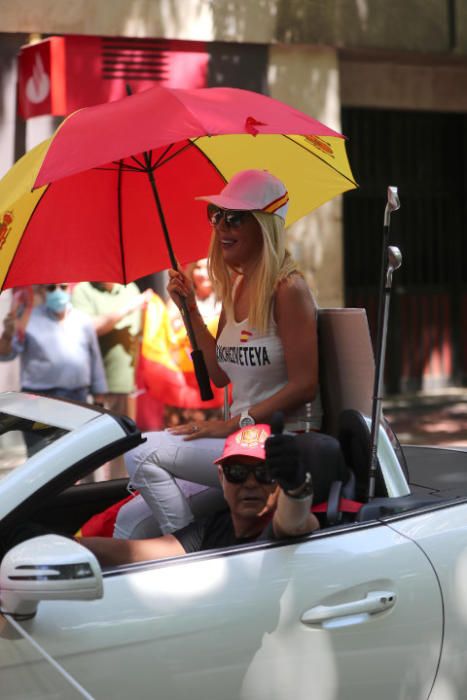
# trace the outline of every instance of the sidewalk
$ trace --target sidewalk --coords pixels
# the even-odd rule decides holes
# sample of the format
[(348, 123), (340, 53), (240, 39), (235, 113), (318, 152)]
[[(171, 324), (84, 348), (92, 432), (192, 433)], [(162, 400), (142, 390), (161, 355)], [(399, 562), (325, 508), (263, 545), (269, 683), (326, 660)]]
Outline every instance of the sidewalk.
[(401, 443), (446, 446), (467, 446), (467, 388), (451, 388), (436, 392), (411, 394), (387, 397), (383, 402), (383, 408), (384, 414), (391, 424)]

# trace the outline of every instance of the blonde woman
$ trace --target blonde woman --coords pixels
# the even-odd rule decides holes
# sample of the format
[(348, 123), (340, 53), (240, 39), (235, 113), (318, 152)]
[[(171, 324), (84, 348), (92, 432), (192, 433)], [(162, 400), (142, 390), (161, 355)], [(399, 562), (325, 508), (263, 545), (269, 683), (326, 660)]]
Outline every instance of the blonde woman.
[[(229, 419), (191, 422), (160, 433), (149, 433), (147, 443), (128, 454), (127, 467), (133, 484), (141, 493), (165, 534), (185, 525), (193, 518), (189, 498), (203, 486), (217, 486), (216, 472), (212, 465), (222, 452), (225, 438), (242, 427), (267, 422), (275, 411), (284, 411), (286, 418), (286, 429), (290, 431), (302, 430), (305, 404), (311, 403), (311, 417), (309, 411), (307, 421), (315, 429), (320, 429), (321, 417), (318, 382), (317, 309), (311, 293), (286, 247), (284, 230), (289, 195), (283, 183), (267, 171), (247, 170), (236, 174), (220, 193), (199, 198), (208, 202), (208, 216), (213, 232), (209, 254), (209, 272), (217, 297), (223, 302), (216, 339), (210, 334), (198, 309), (192, 282), (179, 270), (169, 270), (168, 291), (175, 304), (180, 307), (182, 297), (186, 300), (198, 345), (203, 352), (211, 381), (219, 388), (232, 382), (232, 403)], [(195, 483), (180, 482), (173, 477)]]

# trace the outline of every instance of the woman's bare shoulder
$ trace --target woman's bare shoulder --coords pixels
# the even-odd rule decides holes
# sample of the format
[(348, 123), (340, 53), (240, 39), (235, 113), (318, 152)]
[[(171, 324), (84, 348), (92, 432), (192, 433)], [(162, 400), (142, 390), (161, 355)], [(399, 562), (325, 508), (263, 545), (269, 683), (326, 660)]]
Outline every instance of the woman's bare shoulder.
[(313, 295), (302, 274), (298, 272), (292, 272), (291, 274), (279, 281), (276, 287), (276, 298), (278, 299), (293, 299), (292, 300), (300, 298), (305, 299), (310, 299), (314, 302)]

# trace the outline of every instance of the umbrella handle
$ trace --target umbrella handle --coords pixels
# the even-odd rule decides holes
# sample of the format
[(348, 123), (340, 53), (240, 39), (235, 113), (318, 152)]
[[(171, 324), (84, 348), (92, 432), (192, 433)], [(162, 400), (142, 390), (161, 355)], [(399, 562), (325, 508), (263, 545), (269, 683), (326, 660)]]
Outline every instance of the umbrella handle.
[(191, 356), (193, 362), (195, 375), (197, 380), (201, 398), (204, 402), (214, 398), (206, 365), (203, 352), (198, 347), (191, 320), (186, 300), (184, 297), (180, 297), (182, 315), (192, 349)]
[[(201, 399), (207, 401), (214, 398), (207, 369), (202, 351), (198, 347), (196, 337), (194, 333), (186, 301), (182, 296), (181, 298), (181, 309), (188, 336), (193, 350), (191, 356), (193, 362), (195, 374), (199, 388)], [(144, 156), (146, 161), (149, 180), (158, 212), (163, 233), (173, 269), (177, 269), (177, 263), (172, 246), (164, 214), (157, 189), (153, 172), (151, 166), (149, 153), (145, 153)]]
[(193, 362), (195, 374), (199, 388), (201, 398), (204, 402), (213, 399), (213, 392), (211, 386), (207, 369), (202, 351), (199, 349), (191, 351), (191, 357)]

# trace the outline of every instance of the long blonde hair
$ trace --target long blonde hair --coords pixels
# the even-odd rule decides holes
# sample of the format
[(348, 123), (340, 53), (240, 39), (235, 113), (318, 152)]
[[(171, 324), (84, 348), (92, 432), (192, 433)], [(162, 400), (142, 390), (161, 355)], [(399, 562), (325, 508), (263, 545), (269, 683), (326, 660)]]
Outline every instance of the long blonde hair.
[[(261, 257), (250, 280), (250, 306), (248, 316), (250, 325), (260, 332), (265, 332), (268, 327), (275, 290), (280, 282), (295, 272), (301, 274), (296, 263), (286, 248), (284, 230), (285, 224), (282, 218), (276, 215), (258, 211), (251, 211), (253, 215), (259, 223), (263, 241)], [(235, 271), (228, 267), (224, 260), (218, 236), (213, 233), (208, 256), (208, 269), (216, 295), (222, 301), (224, 310), (228, 319), (233, 318), (233, 280)]]

